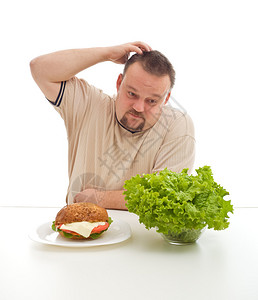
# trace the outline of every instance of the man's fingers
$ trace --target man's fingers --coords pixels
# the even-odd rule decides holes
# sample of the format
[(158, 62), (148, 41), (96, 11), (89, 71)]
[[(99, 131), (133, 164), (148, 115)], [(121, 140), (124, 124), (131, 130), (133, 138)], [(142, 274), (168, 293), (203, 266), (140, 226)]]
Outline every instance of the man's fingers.
[(148, 44), (138, 41), (139, 42), (135, 42), (127, 44), (128, 46), (127, 53), (134, 52), (139, 53), (137, 54), (142, 54), (142, 53), (147, 51), (151, 51), (152, 49)]
[(151, 51), (152, 49), (149, 45), (143, 42), (139, 41), (132, 43), (133, 45), (137, 47), (137, 49), (141, 49), (140, 50), (139, 52), (136, 52), (140, 54), (144, 51)]
[(112, 47), (109, 47), (111, 53), (110, 54), (108, 57), (108, 60), (112, 61), (119, 64), (123, 64), (127, 62), (128, 59), (130, 54), (134, 52), (141, 55), (142, 53), (147, 51), (151, 51), (152, 49), (149, 45), (143, 42), (139, 41), (135, 42), (134, 42), (121, 45)]

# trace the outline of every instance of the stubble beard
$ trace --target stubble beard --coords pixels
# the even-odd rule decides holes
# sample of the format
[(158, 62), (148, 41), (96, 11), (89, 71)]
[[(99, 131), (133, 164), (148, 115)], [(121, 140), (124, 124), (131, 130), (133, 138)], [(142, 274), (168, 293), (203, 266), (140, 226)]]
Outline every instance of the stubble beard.
[[(129, 111), (123, 115), (124, 116), (120, 119), (120, 123), (127, 129), (134, 132), (141, 132), (143, 130), (145, 123), (145, 118), (140, 114), (136, 111), (135, 110), (131, 110)], [(133, 113), (133, 114), (142, 118), (142, 122), (136, 127), (133, 127), (129, 126), (129, 122), (127, 117), (126, 114), (129, 113)]]

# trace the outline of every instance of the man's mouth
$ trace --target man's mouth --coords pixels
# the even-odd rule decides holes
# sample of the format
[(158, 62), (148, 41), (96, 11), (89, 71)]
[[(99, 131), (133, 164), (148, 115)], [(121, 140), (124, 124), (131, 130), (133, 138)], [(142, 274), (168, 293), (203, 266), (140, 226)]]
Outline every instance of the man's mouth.
[(137, 113), (135, 113), (131, 111), (127, 112), (133, 117), (137, 119), (143, 119), (145, 118), (141, 115)]

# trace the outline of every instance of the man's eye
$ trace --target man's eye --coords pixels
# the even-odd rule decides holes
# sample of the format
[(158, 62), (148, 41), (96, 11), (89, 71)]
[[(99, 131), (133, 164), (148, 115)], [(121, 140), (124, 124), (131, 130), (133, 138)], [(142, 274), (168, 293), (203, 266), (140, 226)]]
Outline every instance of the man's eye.
[(157, 101), (153, 99), (149, 99), (148, 102), (149, 104), (154, 105), (158, 102)]
[(136, 96), (135, 93), (131, 92), (128, 92), (128, 95), (132, 97), (135, 97)]

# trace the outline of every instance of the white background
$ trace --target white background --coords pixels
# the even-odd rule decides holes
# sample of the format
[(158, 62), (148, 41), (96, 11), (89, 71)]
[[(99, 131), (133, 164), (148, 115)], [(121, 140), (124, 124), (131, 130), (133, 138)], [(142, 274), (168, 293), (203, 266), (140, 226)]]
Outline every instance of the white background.
[[(197, 146), (195, 169), (206, 164), (211, 166), (216, 180), (230, 192), (232, 202), (236, 207), (257, 206), (257, 157), (258, 147), (256, 142), (258, 125), (257, 117), (258, 99), (257, 85), (258, 79), (258, 57), (257, 33), (258, 23), (256, 1), (207, 1), (203, 0), (187, 1), (115, 1), (86, 1), (48, 0), (40, 1), (6, 1), (1, 6), (0, 26), (1, 30), (1, 93), (0, 124), (1, 135), (0, 160), (0, 205), (64, 206), (68, 182), (67, 167), (67, 144), (65, 128), (62, 120), (57, 113), (45, 99), (31, 77), (29, 63), (31, 59), (39, 55), (63, 49), (113, 45), (138, 40), (143, 40), (166, 55), (171, 61), (176, 71), (176, 82), (172, 95), (190, 114), (195, 123)], [(122, 66), (106, 62), (78, 74), (107, 93), (114, 94), (117, 76), (122, 70)]]

